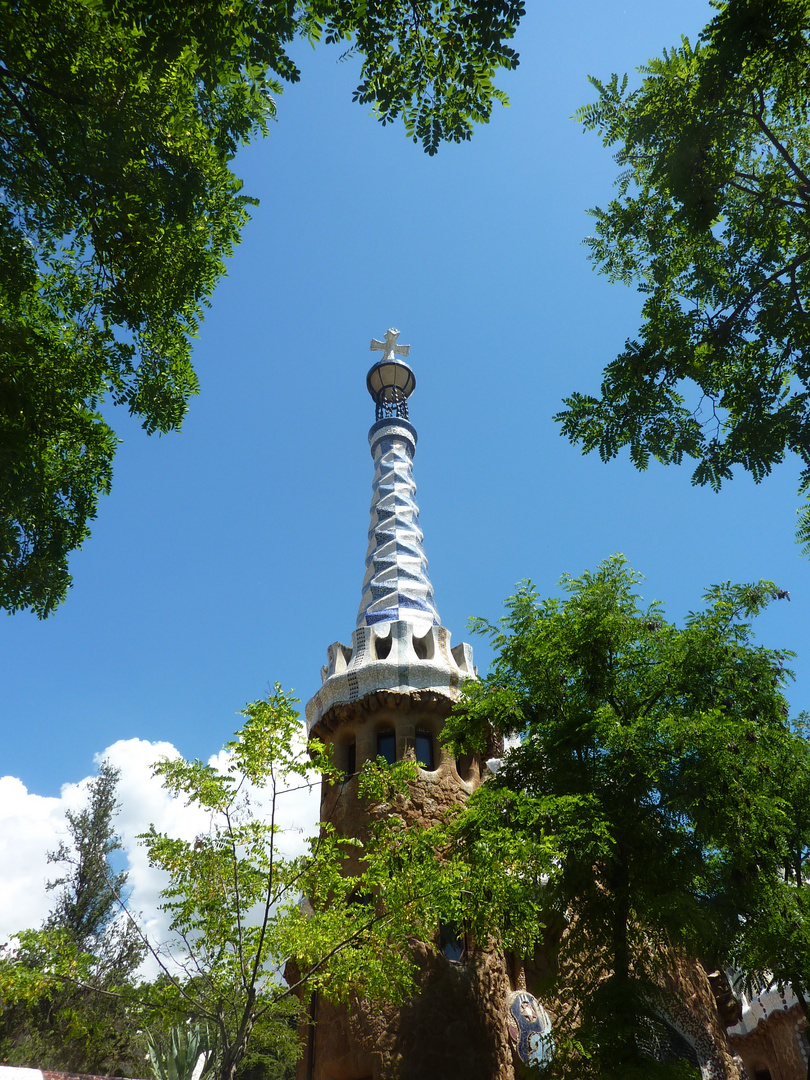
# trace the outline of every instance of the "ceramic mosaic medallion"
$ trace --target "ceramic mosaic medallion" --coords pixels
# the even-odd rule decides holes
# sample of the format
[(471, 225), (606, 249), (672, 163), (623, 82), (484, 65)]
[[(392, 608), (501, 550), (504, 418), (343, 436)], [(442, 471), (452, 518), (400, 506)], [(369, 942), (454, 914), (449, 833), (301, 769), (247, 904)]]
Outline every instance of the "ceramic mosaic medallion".
[(547, 1012), (538, 1000), (524, 989), (509, 994), (507, 1000), (507, 1021), (509, 1033), (516, 1051), (522, 1062), (528, 1065), (541, 1065), (550, 1061), (554, 1051), (554, 1044), (551, 1034), (551, 1022)]

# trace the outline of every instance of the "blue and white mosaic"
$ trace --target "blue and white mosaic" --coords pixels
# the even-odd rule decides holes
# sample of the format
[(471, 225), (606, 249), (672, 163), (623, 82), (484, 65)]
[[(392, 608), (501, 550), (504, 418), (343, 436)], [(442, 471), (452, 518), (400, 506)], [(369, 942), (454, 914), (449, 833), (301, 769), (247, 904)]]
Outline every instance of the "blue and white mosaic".
[(516, 1051), (522, 1062), (527, 1065), (544, 1065), (551, 1061), (555, 1049), (552, 1034), (552, 1024), (547, 1012), (539, 1001), (524, 989), (509, 994), (507, 1001), (507, 1021), (509, 1033)]
[(380, 421), (372, 428), (369, 437), (375, 469), (372, 491), (371, 516), (363, 591), (356, 626), (404, 620), (412, 624), (421, 636), (433, 625), (440, 625), (440, 618), (434, 602), (433, 588), (428, 575), (428, 561), (423, 548), (423, 533), (419, 526), (419, 516), (413, 472), (416, 432), (408, 422), (398, 421)]
[(434, 692), (456, 700), (462, 681), (477, 677), (471, 648), (466, 642), (451, 648), (449, 631), (440, 625), (425, 555), (413, 474), (413, 459), (418, 436), (408, 420), (390, 417), (374, 423), (368, 435), (375, 466), (366, 568), (357, 624), (349, 647), (337, 641), (328, 648), (328, 663), (322, 670), (322, 686), (305, 707), (308, 731), (335, 705), (356, 701), (381, 690), (403, 693), (420, 690)]

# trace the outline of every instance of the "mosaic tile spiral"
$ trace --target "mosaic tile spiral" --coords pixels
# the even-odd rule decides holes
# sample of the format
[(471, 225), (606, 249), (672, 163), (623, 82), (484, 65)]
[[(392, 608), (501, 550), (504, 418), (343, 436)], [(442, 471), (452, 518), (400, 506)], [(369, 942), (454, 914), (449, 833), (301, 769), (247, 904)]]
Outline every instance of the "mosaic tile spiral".
[(433, 588), (428, 575), (428, 562), (423, 546), (423, 534), (420, 528), (413, 468), (415, 433), (409, 424), (394, 421), (375, 425), (370, 435), (372, 454), (375, 462), (366, 568), (357, 622), (358, 627), (403, 620), (425, 630), (432, 625), (440, 625), (440, 618), (434, 602)]

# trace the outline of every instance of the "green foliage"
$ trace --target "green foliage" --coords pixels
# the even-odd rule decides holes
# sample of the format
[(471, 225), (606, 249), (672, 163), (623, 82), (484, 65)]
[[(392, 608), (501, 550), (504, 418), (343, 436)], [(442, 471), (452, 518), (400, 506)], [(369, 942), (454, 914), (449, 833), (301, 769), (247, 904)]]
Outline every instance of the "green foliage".
[(89, 787), (87, 803), (81, 810), (66, 813), (70, 840), (48, 855), (50, 861), (67, 865), (68, 871), (48, 887), (62, 887), (43, 929), (22, 931), (0, 951), (0, 1057), (8, 1064), (107, 1075), (121, 1071), (134, 1076), (141, 1068), (141, 1052), (133, 1018), (138, 1012), (133, 976), (146, 951), (128, 920), (116, 916), (128, 874), (113, 872), (108, 859), (121, 846), (113, 828), (118, 771), (104, 760)]
[[(497, 656), (486, 680), (466, 687), (465, 699), (447, 724), (446, 733), (456, 753), (480, 748), (490, 727), (522, 741), (506, 753), (501, 770), (474, 795), (458, 824), (474, 867), (477, 858), (470, 841), (486, 852), (486, 879), (508, 878), (513, 892), (525, 892), (520, 918), (546, 925), (545, 949), (554, 957), (553, 994), (562, 1005), (554, 1076), (654, 1075), (638, 1040), (640, 1020), (654, 1021), (661, 1004), (661, 975), (678, 955), (699, 956), (714, 966), (735, 963), (754, 975), (768, 968), (780, 982), (793, 982), (799, 993), (807, 990), (808, 927), (804, 883), (810, 825), (808, 814), (808, 743), (788, 722), (783, 688), (790, 675), (784, 661), (792, 654), (755, 644), (750, 620), (779, 594), (770, 582), (712, 587), (704, 610), (691, 613), (681, 629), (666, 621), (660, 604), (641, 607), (636, 591), (639, 578), (618, 555), (580, 578), (564, 577), (564, 598), (541, 599), (530, 583), (510, 599), (500, 626), (478, 621), (475, 629), (489, 636)], [(517, 841), (554, 854), (541, 863), (544, 879), (507, 846), (510, 831)], [(517, 931), (507, 919), (507, 944)]]
[(431, 155), (436, 153), (442, 141), (460, 142), (471, 138), (474, 123), (488, 122), (495, 101), (508, 105), (507, 96), (495, 86), (494, 79), (500, 69), (515, 69), (519, 55), (508, 45), (525, 11), (525, 0), (487, 0), (483, 3), (470, 0), (437, 0), (417, 6), (406, 0), (377, 5), (358, 0), (351, 3), (326, 3), (310, 0), (304, 13), (305, 27), (313, 40), (323, 35), (326, 41), (352, 40), (352, 52), (363, 55), (361, 81), (354, 93), (354, 101), (371, 104), (383, 125), (402, 116), (407, 134)]
[(116, 437), (97, 409), (103, 397), (128, 407), (151, 433), (178, 427), (197, 382), (189, 362), (189, 339), (246, 217), (245, 202), (226, 163), (236, 144), (264, 124), (271, 110), (262, 78), (235, 83), (241, 61), (230, 54), (228, 30), (212, 31), (208, 45), (225, 51), (218, 89), (214, 70), (204, 77), (213, 60), (204, 42), (171, 38), (127, 8), (65, 0), (32, 2), (2, 15), (2, 66), (0, 70), (0, 188), (4, 194), (0, 225), (0, 315), (3, 345), (0, 354), (0, 495), (4, 522), (0, 536), (0, 605), (11, 610), (29, 606), (42, 617), (63, 599), (70, 580), (66, 556), (85, 539), (101, 493), (109, 490)]
[(205, 0), (195, 5), (139, 0), (28, 0), (0, 11), (0, 570), (0, 608), (46, 616), (64, 599), (71, 580), (67, 558), (86, 538), (101, 495), (109, 491), (117, 439), (99, 405), (105, 400), (127, 407), (149, 433), (178, 430), (198, 383), (190, 362), (190, 342), (248, 216), (249, 203), (229, 165), (238, 147), (266, 130), (284, 81), (297, 82), (300, 73), (285, 50), (295, 38), (345, 42), (364, 57), (356, 100), (372, 103), (383, 124), (402, 116), (408, 133), (433, 154), (441, 141), (469, 139), (474, 122), (488, 120), (494, 100), (506, 100), (492, 82), (498, 69), (516, 67), (518, 55), (507, 45), (523, 12), (523, 0), (442, 0), (418, 7), (402, 2), (371, 6), (363, 0), (262, 3), (257, 0)]
[(143, 1075), (142, 1055), (134, 1019), (140, 1013), (134, 986), (122, 979), (121, 972), (104, 972), (97, 956), (80, 952), (66, 930), (25, 930), (0, 951), (0, 1058), (3, 1064), (102, 1075)]
[[(810, 99), (805, 71), (810, 60), (810, 3), (806, 0), (726, 0), (693, 49), (688, 40), (642, 67), (643, 85), (630, 93), (625, 79), (592, 80), (600, 97), (578, 115), (587, 130), (598, 130), (621, 168), (617, 195), (605, 209), (595, 208), (596, 232), (588, 240), (594, 264), (612, 280), (636, 285), (644, 299), (640, 333), (604, 371), (600, 398), (575, 392), (557, 417), (566, 436), (608, 461), (626, 446), (634, 466), (645, 469), (651, 456), (665, 463), (678, 463), (686, 456), (697, 460), (692, 482), (719, 488), (740, 465), (759, 482), (790, 452), (803, 462), (802, 491), (810, 484), (810, 424), (807, 413), (810, 342), (810, 237), (807, 210), (810, 205)], [(800, 518), (800, 540), (807, 541), (810, 511), (805, 507)]]
[[(430, 836), (408, 830), (393, 808), (405, 795), (415, 764), (367, 763), (359, 779), (360, 795), (369, 807), (370, 826), (363, 838), (343, 838), (327, 822), (306, 857), (286, 858), (280, 850), (279, 803), (288, 791), (324, 776), (329, 783), (341, 777), (316, 739), (305, 746), (293, 699), (278, 687), (272, 697), (246, 706), (244, 726), (228, 746), (224, 768), (181, 759), (162, 762), (156, 768), (168, 791), (205, 811), (211, 822), (209, 830), (188, 842), (151, 829), (142, 838), (152, 865), (165, 871), (164, 905), (180, 943), (171, 946), (171, 963), (161, 949), (152, 949), (166, 976), (154, 1001), (166, 1016), (195, 1016), (209, 1023), (216, 1033), (215, 1073), (220, 1080), (232, 1080), (250, 1046), (254, 1025), (261, 1024), (264, 1048), (288, 1044), (292, 1036), (286, 1005), (294, 993), (304, 1002), (315, 989), (332, 1000), (348, 1001), (355, 994), (374, 1000), (402, 1000), (412, 991), (414, 968), (409, 941), (429, 937), (438, 923), (438, 871)], [(271, 1075), (272, 1052), (254, 1063)]]
[(768, 981), (771, 973), (776, 973), (778, 985), (792, 985), (800, 1000), (806, 1000), (810, 992), (810, 893), (807, 888), (810, 851), (810, 718), (802, 713), (795, 726), (800, 738), (792, 741), (786, 752), (776, 757), (772, 764), (773, 780), (783, 797), (783, 832), (784, 838), (782, 874), (764, 897), (766, 912), (750, 926), (738, 945), (735, 960), (741, 971), (749, 973), (748, 990), (755, 990)]
[(554, 870), (560, 853), (556, 838), (547, 828), (547, 808), (545, 802), (528, 791), (517, 792), (503, 786), (487, 783), (476, 792), (463, 813), (451, 818), (443, 835), (443, 829), (434, 830), (434, 846), (443, 855), (442, 878), (446, 888), (440, 897), (442, 922), (467, 929), (476, 941), (498, 940), (504, 948), (520, 956), (531, 956), (536, 945), (543, 940), (549, 925), (550, 913), (544, 899), (545, 883)]

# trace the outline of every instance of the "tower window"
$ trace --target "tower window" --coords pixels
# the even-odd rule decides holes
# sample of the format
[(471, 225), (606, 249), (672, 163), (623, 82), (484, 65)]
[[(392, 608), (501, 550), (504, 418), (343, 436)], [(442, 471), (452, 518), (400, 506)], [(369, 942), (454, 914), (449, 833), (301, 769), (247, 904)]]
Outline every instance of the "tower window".
[(455, 925), (441, 923), (439, 934), (439, 941), (440, 949), (449, 960), (454, 963), (462, 963), (466, 949), (464, 935)]
[(395, 732), (391, 729), (380, 731), (377, 736), (377, 755), (383, 757), (388, 764), (394, 764), (396, 760)]
[(356, 771), (356, 742), (352, 741), (347, 747), (346, 770), (348, 776), (352, 776)]
[(433, 740), (431, 733), (422, 729), (417, 729), (415, 736), (415, 752), (417, 761), (427, 770), (435, 770)]

